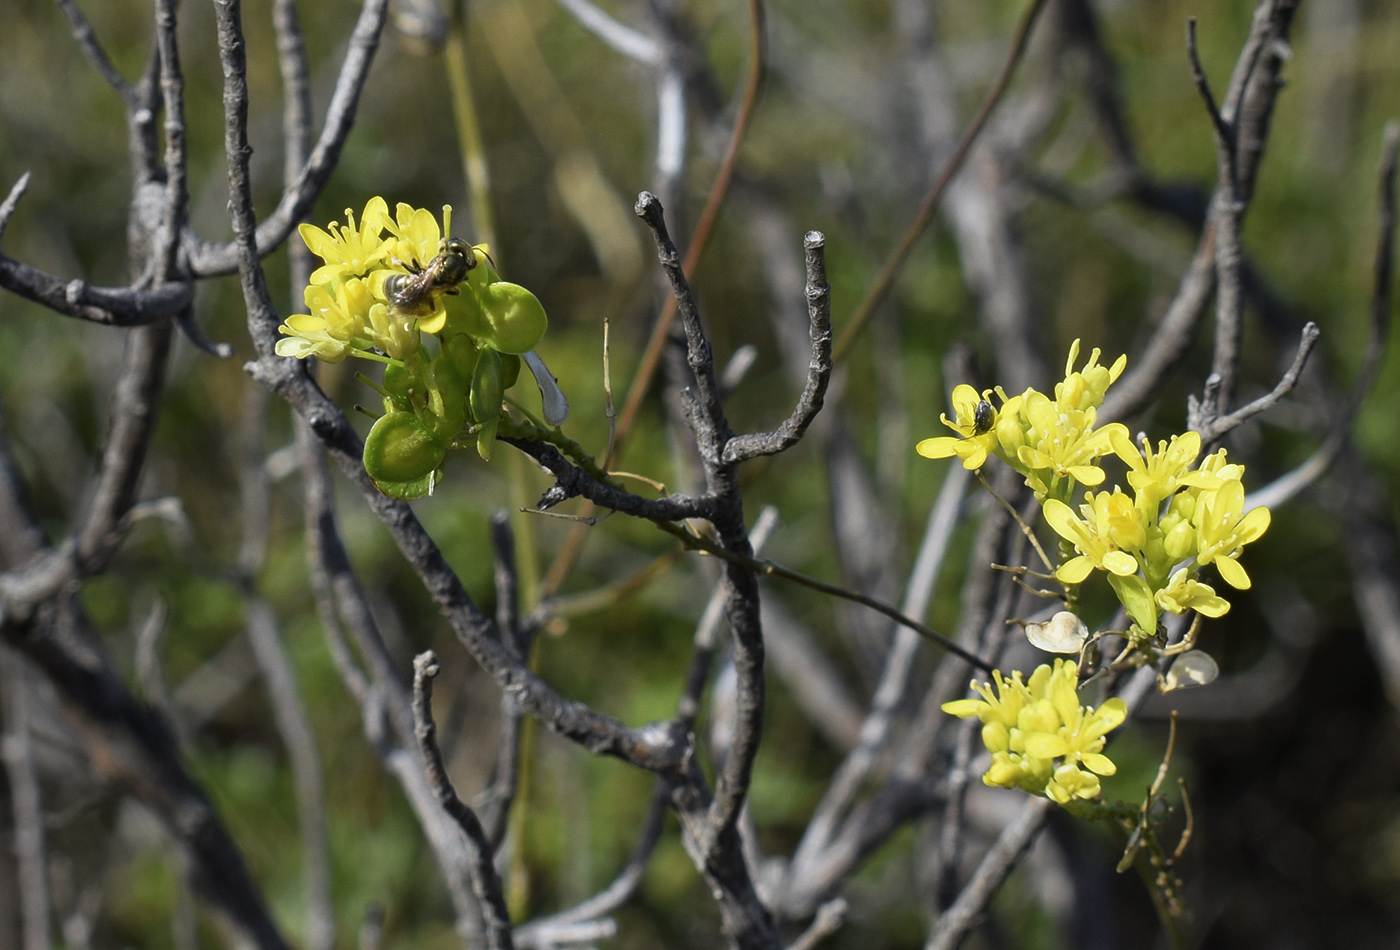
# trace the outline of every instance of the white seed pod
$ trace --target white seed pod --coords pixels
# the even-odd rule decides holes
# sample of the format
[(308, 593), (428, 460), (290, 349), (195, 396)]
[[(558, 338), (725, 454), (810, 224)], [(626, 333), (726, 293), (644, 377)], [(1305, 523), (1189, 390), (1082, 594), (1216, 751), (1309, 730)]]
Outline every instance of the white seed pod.
[(544, 420), (551, 426), (558, 426), (568, 419), (569, 411), (569, 403), (554, 377), (543, 361), (533, 349), (522, 354), (523, 361), (532, 373), (540, 390)]
[(1179, 689), (1208, 685), (1218, 677), (1219, 671), (1217, 663), (1208, 653), (1198, 650), (1192, 650), (1180, 655), (1170, 667), (1159, 685), (1159, 691), (1164, 693)]
[(1030, 644), (1046, 652), (1058, 654), (1078, 654), (1090, 635), (1087, 626), (1079, 617), (1068, 611), (1059, 611), (1046, 623), (1025, 623), (1025, 631)]

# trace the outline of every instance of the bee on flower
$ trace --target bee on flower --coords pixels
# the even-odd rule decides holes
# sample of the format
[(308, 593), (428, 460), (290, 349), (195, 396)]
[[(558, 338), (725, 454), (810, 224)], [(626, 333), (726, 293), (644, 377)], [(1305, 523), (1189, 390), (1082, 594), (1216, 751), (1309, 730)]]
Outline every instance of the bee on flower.
[[(988, 456), (999, 449), (999, 434), (1002, 420), (1014, 419), (1020, 408), (1021, 397), (1006, 398), (1000, 390), (989, 390), (979, 393), (971, 385), (959, 384), (953, 391), (951, 399), (956, 419), (950, 420), (945, 413), (939, 416), (943, 424), (957, 433), (956, 437), (947, 436), (927, 438), (916, 444), (916, 451), (922, 456), (933, 459), (957, 456), (968, 471), (983, 467)], [(989, 398), (995, 394), (1003, 404), (999, 411), (993, 408)]]
[[(503, 414), (506, 390), (514, 384), (523, 361), (540, 386), (545, 423), (557, 426), (567, 418), (568, 404), (551, 373), (533, 350), (548, 327), (541, 302), (526, 288), (500, 279), (485, 245), (473, 245), (451, 234), (451, 206), (443, 207), (441, 221), (426, 209), (399, 203), (392, 218), (383, 197), (369, 199), (357, 223), (353, 212), (324, 229), (304, 223), (298, 231), (309, 248), (322, 259), (303, 295), (309, 312), (286, 317), (275, 350), (278, 356), (336, 362), (355, 356), (385, 364), (382, 384), (372, 384), (383, 398), (383, 409), (365, 440), (364, 465), (372, 480), (385, 494), (409, 500), (430, 493), (439, 481), (448, 449), (473, 442), (482, 458), (489, 459)], [(424, 333), (437, 339), (425, 346)]]

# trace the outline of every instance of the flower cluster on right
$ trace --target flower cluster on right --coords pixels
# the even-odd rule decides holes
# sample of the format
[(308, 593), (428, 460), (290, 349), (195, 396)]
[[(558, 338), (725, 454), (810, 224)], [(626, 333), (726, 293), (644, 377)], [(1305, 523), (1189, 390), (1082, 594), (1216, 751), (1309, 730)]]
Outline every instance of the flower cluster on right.
[[(968, 469), (978, 469), (994, 454), (1021, 474), (1042, 504), (1045, 521), (1075, 552), (1056, 567), (1055, 577), (1067, 586), (1082, 583), (1094, 570), (1103, 571), (1134, 624), (1134, 640), (1153, 637), (1161, 611), (1181, 615), (1192, 609), (1211, 618), (1228, 612), (1229, 602), (1202, 578), (1202, 569), (1212, 566), (1226, 584), (1239, 590), (1250, 587), (1249, 576), (1238, 560), (1244, 546), (1262, 536), (1271, 521), (1267, 507), (1245, 510), (1244, 465), (1229, 462), (1223, 448), (1196, 462), (1202, 449), (1199, 433), (1189, 431), (1152, 446), (1147, 439), (1135, 445), (1122, 423), (1096, 426), (1096, 411), (1127, 362), (1122, 356), (1110, 368), (1099, 365), (1097, 348), (1081, 370), (1074, 369), (1080, 343), (1072, 345), (1063, 382), (1056, 385), (1054, 399), (1032, 388), (1010, 398), (999, 388), (980, 393), (964, 383), (953, 390), (956, 420), (942, 419), (958, 436), (925, 439), (915, 448), (930, 459), (957, 456)], [(1129, 493), (1116, 486), (1074, 497), (1079, 487), (1097, 488), (1107, 479), (1100, 460), (1112, 456), (1126, 464)]]
[[(1191, 430), (1154, 445), (1144, 437), (1137, 445), (1121, 423), (1097, 424), (1097, 410), (1127, 364), (1122, 356), (1110, 366), (1100, 365), (1098, 348), (1078, 370), (1079, 342), (1075, 340), (1053, 397), (1033, 389), (1010, 397), (999, 387), (982, 391), (959, 384), (951, 394), (955, 417), (941, 419), (955, 434), (921, 440), (916, 451), (929, 458), (957, 457), (968, 470), (979, 469), (994, 455), (1019, 472), (1041, 503), (1044, 519), (1061, 541), (1057, 562), (1050, 567), (1072, 605), (1074, 588), (1102, 571), (1131, 621), (1125, 635), (1131, 649), (1159, 656), (1158, 622), (1163, 613), (1221, 617), (1231, 605), (1203, 575), (1211, 568), (1229, 588), (1248, 589), (1251, 578), (1238, 560), (1245, 546), (1260, 537), (1271, 523), (1267, 507), (1246, 508), (1242, 465), (1229, 462), (1224, 448), (1203, 457), (1200, 435)], [(946, 703), (943, 710), (961, 717), (977, 716), (983, 722), (983, 740), (994, 760), (983, 781), (1044, 795), (1060, 803), (1098, 798), (1098, 776), (1113, 774), (1113, 763), (1101, 754), (1104, 735), (1124, 720), (1121, 701), (1110, 699), (1096, 711), (1079, 706), (1075, 689), (1079, 667), (1064, 660), (1038, 668), (1027, 682), (995, 672), (996, 695), (990, 683), (971, 684), (982, 697)], [(1080, 652), (1088, 631), (1072, 613), (1061, 612), (1052, 624), (1027, 624), (1034, 642), (1053, 652)], [(1103, 488), (1108, 479), (1102, 462), (1117, 458), (1126, 468), (1127, 488)], [(1214, 662), (1200, 654), (1180, 674), (1203, 683), (1194, 671)], [(1045, 645), (1047, 636), (1065, 645)]]

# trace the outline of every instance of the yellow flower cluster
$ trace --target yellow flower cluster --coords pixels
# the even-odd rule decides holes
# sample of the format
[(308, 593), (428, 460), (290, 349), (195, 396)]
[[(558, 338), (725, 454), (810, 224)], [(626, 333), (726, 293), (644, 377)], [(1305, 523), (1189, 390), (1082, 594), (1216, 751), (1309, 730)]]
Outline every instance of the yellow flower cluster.
[[(959, 457), (968, 470), (980, 468), (989, 454), (996, 454), (1026, 477), (1027, 483), (1039, 497), (1066, 497), (1073, 484), (1098, 485), (1105, 477), (1096, 460), (1111, 451), (1109, 436), (1119, 430), (1126, 439), (1128, 430), (1117, 422), (1096, 430), (1096, 413), (1109, 386), (1122, 374), (1127, 357), (1120, 357), (1110, 368), (1098, 365), (1099, 350), (1094, 348), (1083, 370), (1073, 369), (1080, 349), (1077, 339), (1070, 349), (1065, 380), (1056, 386), (1054, 400), (1033, 389), (1009, 398), (999, 387), (980, 394), (964, 383), (954, 389), (952, 400), (957, 418), (951, 422), (945, 414), (941, 420), (959, 436), (927, 438), (916, 445), (916, 450), (927, 458)], [(989, 398), (994, 394), (1001, 400), (1001, 409), (993, 409)]]
[(470, 246), (450, 238), (451, 208), (444, 205), (442, 227), (430, 211), (399, 203), (392, 218), (384, 199), (377, 196), (367, 202), (357, 227), (353, 211), (346, 209), (346, 223), (331, 222), (328, 231), (305, 223), (298, 230), (307, 247), (325, 262), (312, 275), (303, 297), (310, 313), (291, 315), (279, 329), (285, 336), (276, 346), (277, 355), (300, 358), (315, 356), (325, 362), (339, 362), (349, 355), (403, 361), (420, 347), (420, 333), (466, 335), (477, 344), (508, 354), (521, 354), (535, 347), (548, 324), (538, 300), (527, 289), (499, 280), (484, 245)]
[[(546, 398), (546, 418), (556, 426), (567, 413), (567, 404), (546, 368), (531, 351), (544, 334), (548, 320), (539, 301), (528, 289), (500, 279), (483, 244), (474, 246), (451, 236), (451, 207), (444, 207), (441, 228), (432, 212), (400, 203), (391, 218), (384, 198), (374, 197), (366, 204), (358, 225), (349, 209), (344, 224), (332, 223), (327, 230), (303, 223), (299, 231), (308, 248), (325, 262), (311, 276), (303, 297), (310, 312), (289, 316), (279, 329), (284, 336), (274, 347), (279, 356), (339, 362), (352, 355), (386, 364), (380, 392), (384, 410), (365, 439), (364, 468), (383, 493), (408, 500), (430, 493), (439, 479), (446, 454), (465, 435), (473, 436), (480, 456), (489, 458), (500, 420), (505, 390), (516, 382), (522, 354), (543, 390), (549, 386), (553, 399)], [(431, 350), (423, 344), (424, 333), (438, 337)]]
[(981, 779), (986, 785), (1015, 788), (1046, 797), (1062, 805), (1075, 800), (1092, 800), (1100, 797), (1100, 777), (1115, 774), (1115, 765), (1103, 752), (1106, 734), (1121, 724), (1127, 715), (1124, 700), (1112, 697), (1096, 709), (1079, 705), (1077, 664), (1061, 659), (1050, 665), (1040, 665), (1024, 683), (1019, 671), (1006, 678), (998, 670), (993, 673), (994, 683), (972, 681), (971, 686), (982, 698), (967, 698), (943, 704), (942, 711), (960, 718), (976, 717), (982, 722), (981, 740), (992, 755), (992, 765)]
[(1250, 588), (1250, 578), (1238, 560), (1244, 545), (1259, 538), (1270, 524), (1271, 514), (1264, 506), (1245, 511), (1244, 465), (1228, 463), (1224, 448), (1192, 467), (1201, 450), (1199, 433), (1189, 431), (1159, 444), (1156, 453), (1145, 439), (1141, 451), (1124, 435), (1112, 436), (1113, 453), (1127, 465), (1131, 496), (1116, 487), (1111, 491), (1087, 492), (1078, 512), (1057, 499), (1046, 499), (1043, 510), (1047, 523), (1061, 537), (1072, 543), (1078, 555), (1059, 566), (1055, 576), (1067, 585), (1081, 582), (1094, 570), (1103, 570), (1140, 630), (1154, 634), (1159, 610), (1181, 615), (1190, 609), (1213, 618), (1227, 613), (1230, 604), (1199, 578), (1201, 568), (1213, 564), (1222, 579), (1237, 590)]
[[(1244, 465), (1228, 463), (1224, 448), (1195, 463), (1202, 449), (1199, 433), (1189, 431), (1153, 446), (1144, 439), (1140, 449), (1119, 422), (1096, 427), (1096, 410), (1127, 362), (1122, 356), (1110, 367), (1099, 366), (1096, 348), (1082, 370), (1074, 370), (1080, 342), (1075, 341), (1053, 400), (1033, 389), (1011, 398), (998, 389), (979, 394), (970, 386), (960, 385), (952, 393), (956, 420), (942, 419), (959, 436), (925, 439), (916, 450), (929, 458), (958, 457), (968, 469), (979, 468), (992, 453), (1020, 472), (1042, 503), (1046, 523), (1076, 552), (1057, 567), (1055, 577), (1067, 586), (1083, 582), (1094, 570), (1103, 571), (1135, 624), (1134, 640), (1155, 636), (1160, 611), (1182, 614), (1191, 609), (1215, 618), (1229, 610), (1229, 603), (1199, 577), (1202, 568), (1212, 564), (1225, 582), (1238, 590), (1250, 587), (1250, 579), (1238, 560), (1244, 546), (1262, 535), (1271, 521), (1268, 508), (1245, 509)], [(1077, 486), (1099, 487), (1107, 478), (1099, 460), (1112, 455), (1123, 462), (1131, 494), (1119, 489), (1085, 492), (1077, 509), (1070, 504)], [(990, 398), (995, 393), (1002, 405), (993, 410)]]

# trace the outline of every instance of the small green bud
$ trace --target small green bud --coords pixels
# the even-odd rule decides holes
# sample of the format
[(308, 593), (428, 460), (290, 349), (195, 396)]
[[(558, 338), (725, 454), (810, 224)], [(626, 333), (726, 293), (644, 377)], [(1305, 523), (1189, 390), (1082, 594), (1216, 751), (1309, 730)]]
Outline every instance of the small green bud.
[(1193, 525), (1188, 521), (1180, 521), (1168, 531), (1163, 541), (1166, 552), (1171, 558), (1173, 563), (1178, 562), (1194, 553), (1196, 538), (1196, 531)]

